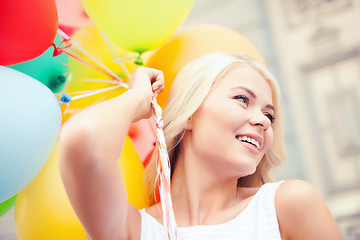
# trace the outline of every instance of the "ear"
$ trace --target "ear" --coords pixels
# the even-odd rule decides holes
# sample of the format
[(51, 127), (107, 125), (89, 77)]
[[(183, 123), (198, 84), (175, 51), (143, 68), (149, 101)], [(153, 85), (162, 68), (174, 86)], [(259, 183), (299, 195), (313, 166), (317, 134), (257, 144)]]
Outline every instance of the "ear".
[(191, 131), (192, 129), (193, 122), (193, 118), (191, 116), (187, 121), (185, 126), (184, 129), (188, 131)]

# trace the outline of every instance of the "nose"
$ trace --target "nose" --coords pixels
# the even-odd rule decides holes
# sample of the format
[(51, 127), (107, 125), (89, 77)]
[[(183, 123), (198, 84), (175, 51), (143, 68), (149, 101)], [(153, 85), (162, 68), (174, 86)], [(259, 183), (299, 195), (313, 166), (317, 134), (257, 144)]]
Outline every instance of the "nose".
[(261, 128), (265, 131), (270, 127), (271, 123), (270, 119), (267, 116), (266, 117), (262, 111), (257, 111), (253, 113), (250, 120), (250, 124), (254, 126), (257, 126)]

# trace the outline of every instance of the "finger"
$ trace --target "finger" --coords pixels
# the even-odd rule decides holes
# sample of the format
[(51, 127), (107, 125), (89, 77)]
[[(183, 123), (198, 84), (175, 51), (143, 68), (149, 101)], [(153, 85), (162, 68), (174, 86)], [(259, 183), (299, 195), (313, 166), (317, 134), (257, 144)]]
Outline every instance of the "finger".
[(165, 88), (161, 87), (159, 88), (154, 91), (154, 95), (157, 96), (157, 94), (159, 94), (162, 90), (163, 92), (163, 89)]
[(164, 86), (164, 81), (163, 80), (159, 80), (155, 82), (152, 84), (153, 91), (154, 90), (155, 90)]
[(162, 87), (163, 85), (164, 87), (164, 75), (162, 71), (158, 70), (155, 70), (154, 68), (154, 74), (156, 74), (156, 78), (155, 78), (154, 82), (152, 82), (153, 89), (155, 90)]
[(147, 69), (144, 69), (148, 74), (150, 78), (151, 82), (152, 83), (164, 81), (164, 75), (162, 71), (157, 69), (149, 68), (145, 68)]
[(163, 91), (164, 87), (164, 85), (158, 85), (160, 86), (155, 86), (153, 89), (153, 94), (156, 95)]

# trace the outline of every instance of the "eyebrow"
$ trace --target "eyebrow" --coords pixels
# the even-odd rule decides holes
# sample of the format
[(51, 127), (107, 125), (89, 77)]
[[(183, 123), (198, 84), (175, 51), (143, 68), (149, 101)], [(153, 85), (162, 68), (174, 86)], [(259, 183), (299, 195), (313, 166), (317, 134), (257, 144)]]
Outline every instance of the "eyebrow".
[[(251, 90), (247, 88), (242, 86), (237, 86), (239, 87), (235, 87), (231, 89), (241, 89), (245, 91), (249, 94), (255, 99), (257, 98), (256, 94)], [(275, 109), (273, 105), (269, 104), (268, 103), (265, 107), (270, 109), (274, 111), (275, 111)]]

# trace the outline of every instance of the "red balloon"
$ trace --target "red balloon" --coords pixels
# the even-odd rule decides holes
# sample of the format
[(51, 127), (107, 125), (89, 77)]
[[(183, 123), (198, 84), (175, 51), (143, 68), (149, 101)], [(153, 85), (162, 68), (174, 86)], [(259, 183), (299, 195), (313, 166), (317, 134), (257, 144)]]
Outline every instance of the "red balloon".
[(0, 65), (11, 65), (30, 60), (40, 55), (50, 47), (55, 38), (58, 25), (58, 19), (56, 6), (54, 0), (0, 0)]

